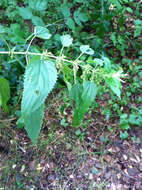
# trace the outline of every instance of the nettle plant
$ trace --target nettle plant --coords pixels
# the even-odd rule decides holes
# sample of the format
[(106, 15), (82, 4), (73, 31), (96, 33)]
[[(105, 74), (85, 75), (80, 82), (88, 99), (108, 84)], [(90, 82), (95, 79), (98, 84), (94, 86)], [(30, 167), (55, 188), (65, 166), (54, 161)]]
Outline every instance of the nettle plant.
[[(115, 70), (113, 66), (108, 58), (103, 56), (100, 59), (98, 58), (93, 59), (94, 50), (87, 45), (80, 45), (80, 55), (74, 60), (70, 60), (63, 54), (64, 48), (68, 48), (73, 45), (73, 40), (71, 36), (67, 34), (61, 36), (60, 40), (61, 40), (62, 47), (58, 57), (47, 51), (41, 52), (33, 52), (29, 51), (32, 43), (35, 38), (39, 38), (47, 40), (50, 39), (51, 35), (49, 31), (46, 27), (36, 26), (33, 34), (29, 38), (31, 40), (27, 47), (26, 51), (22, 52), (18, 52), (13, 50), (5, 51), (0, 51), (0, 54), (8, 54), (11, 58), (15, 55), (25, 55), (27, 65), (25, 70), (24, 81), (24, 87), (21, 106), (21, 116), (18, 121), (18, 123), (24, 123), (25, 128), (30, 138), (35, 145), (42, 125), (42, 121), (44, 116), (44, 103), (46, 99), (49, 94), (53, 89), (57, 81), (58, 75), (62, 73), (64, 81), (68, 89), (70, 98), (73, 106), (73, 126), (76, 127), (80, 126), (81, 123), (85, 114), (94, 100), (98, 91), (100, 87), (109, 87), (120, 99), (121, 91), (121, 76), (123, 78), (122, 69)], [(0, 81), (0, 106), (7, 112), (7, 103), (10, 97), (10, 91), (8, 81), (1, 76)], [(87, 61), (82, 61), (80, 57), (85, 54), (92, 57)], [(4, 41), (8, 44), (1, 35)], [(1, 31), (1, 33), (5, 31)]]

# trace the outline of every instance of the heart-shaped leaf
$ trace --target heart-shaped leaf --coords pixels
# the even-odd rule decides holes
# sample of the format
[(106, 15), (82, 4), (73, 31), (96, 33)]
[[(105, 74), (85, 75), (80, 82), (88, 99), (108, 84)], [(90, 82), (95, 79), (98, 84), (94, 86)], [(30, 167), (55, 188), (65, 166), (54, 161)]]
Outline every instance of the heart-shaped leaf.
[(53, 88), (56, 82), (57, 78), (57, 71), (53, 62), (46, 60), (41, 60), (40, 56), (36, 56), (32, 58), (27, 66), (25, 74), (24, 87), (24, 89), (22, 101), (22, 114), (26, 115), (31, 113), (38, 109), (44, 102), (46, 98), (50, 92)]
[(85, 54), (92, 55), (94, 54), (94, 50), (89, 47), (91, 46), (87, 45), (81, 45), (80, 48), (81, 52)]
[(60, 37), (62, 45), (65, 47), (69, 47), (72, 43), (73, 39), (70, 35), (64, 35)]
[(50, 39), (51, 38), (51, 34), (50, 34), (48, 29), (44, 27), (40, 26), (36, 26), (35, 29), (35, 36), (42, 39)]

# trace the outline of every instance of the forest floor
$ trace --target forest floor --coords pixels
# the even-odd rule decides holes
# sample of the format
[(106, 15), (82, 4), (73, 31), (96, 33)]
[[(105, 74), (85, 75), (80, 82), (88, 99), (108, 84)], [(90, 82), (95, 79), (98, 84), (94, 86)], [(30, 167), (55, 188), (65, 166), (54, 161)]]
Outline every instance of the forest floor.
[[(74, 128), (66, 122), (60, 113), (57, 109), (58, 105), (62, 106), (57, 97), (54, 97), (51, 103), (52, 107), (46, 111), (43, 128), (40, 135), (37, 146), (33, 146), (28, 138), (24, 129), (16, 129), (15, 121), (9, 120), (1, 120), (1, 130), (0, 136), (1, 140), (0, 147), (0, 190), (142, 190), (142, 129), (138, 127), (134, 128), (134, 126), (129, 132), (129, 136), (126, 140), (122, 140), (119, 135), (119, 122), (117, 117), (106, 120), (102, 114), (100, 108), (96, 111), (92, 110), (92, 112), (86, 115), (82, 127), (77, 129)], [(71, 110), (69, 106), (65, 113), (65, 114), (69, 123), (72, 118)], [(99, 102), (99, 104), (105, 104), (105, 101)], [(112, 128), (109, 130), (108, 126)]]

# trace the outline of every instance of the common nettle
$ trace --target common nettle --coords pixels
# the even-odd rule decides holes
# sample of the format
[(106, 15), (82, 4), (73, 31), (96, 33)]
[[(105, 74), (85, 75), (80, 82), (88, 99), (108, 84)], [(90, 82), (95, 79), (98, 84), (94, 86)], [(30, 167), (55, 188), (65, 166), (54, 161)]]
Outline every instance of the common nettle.
[[(36, 26), (33, 34), (29, 37), (30, 41), (25, 52), (20, 52), (12, 50), (8, 47), (10, 51), (0, 51), (0, 54), (7, 54), (12, 57), (15, 55), (25, 55), (27, 65), (25, 69), (24, 80), (24, 86), (21, 107), (21, 117), (19, 118), (17, 123), (23, 123), (28, 134), (34, 144), (36, 144), (39, 133), (42, 125), (42, 121), (44, 116), (44, 102), (48, 95), (53, 89), (57, 81), (58, 77), (58, 73), (62, 73), (64, 81), (66, 84), (69, 92), (69, 96), (71, 100), (73, 108), (73, 126), (76, 127), (80, 126), (84, 116), (95, 99), (100, 85), (104, 85), (110, 89), (120, 98), (121, 90), (121, 77), (123, 77), (122, 70), (114, 70), (112, 66), (111, 62), (108, 58), (103, 56), (100, 58), (94, 58), (94, 50), (89, 47), (89, 45), (81, 45), (79, 49), (80, 49), (80, 55), (74, 60), (67, 59), (64, 53), (64, 49), (73, 46), (73, 39), (69, 34), (63, 35), (60, 38), (62, 46), (59, 56), (56, 56), (51, 53), (46, 51), (42, 52), (31, 52), (30, 48), (34, 39), (39, 38), (46, 40), (50, 39), (52, 35), (46, 27)], [(0, 80), (0, 106), (7, 112), (7, 108), (6, 104), (10, 97), (10, 92), (8, 82), (7, 80), (1, 77)], [(92, 57), (93, 60), (84, 62), (80, 58), (85, 54)], [(1, 30), (1, 37), (4, 39), (5, 32)], [(8, 42), (4, 40), (7, 46)]]

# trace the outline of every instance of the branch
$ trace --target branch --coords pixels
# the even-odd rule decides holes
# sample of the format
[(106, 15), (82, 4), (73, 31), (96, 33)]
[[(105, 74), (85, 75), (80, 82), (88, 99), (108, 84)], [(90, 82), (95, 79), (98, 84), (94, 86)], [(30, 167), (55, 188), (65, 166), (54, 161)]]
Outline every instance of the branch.
[[(45, 57), (49, 57), (57, 60), (59, 59), (59, 60), (73, 64), (74, 64), (74, 61), (70, 61), (66, 59), (56, 56), (55, 56), (50, 53), (45, 52), (41, 53), (36, 53), (27, 51), (29, 52), (26, 51), (24, 52), (19, 52), (15, 51), (11, 52), (12, 51), (0, 51), (0, 54), (7, 54), (12, 55), (10, 54), (19, 55), (35, 55), (36, 56), (37, 55)], [(82, 67), (81, 64), (80, 66)]]

